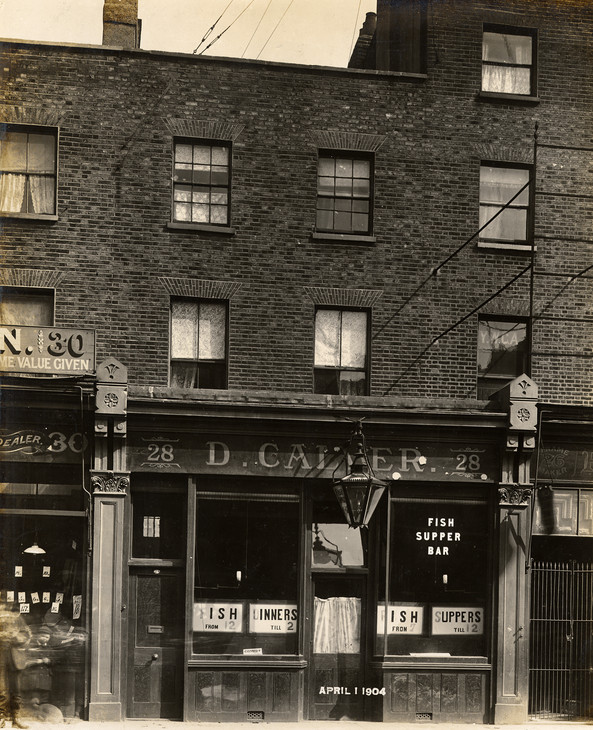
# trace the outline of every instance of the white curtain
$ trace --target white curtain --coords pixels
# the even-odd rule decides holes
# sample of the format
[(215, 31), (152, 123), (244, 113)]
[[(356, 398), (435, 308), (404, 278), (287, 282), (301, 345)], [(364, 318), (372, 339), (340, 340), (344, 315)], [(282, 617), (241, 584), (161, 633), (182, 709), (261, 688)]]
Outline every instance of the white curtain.
[(0, 177), (0, 211), (7, 212), (21, 212), (22, 209), (25, 186), (26, 176), (17, 174), (2, 174)]
[(315, 597), (314, 605), (315, 623), (313, 649), (314, 653), (323, 654), (354, 654), (360, 652), (361, 604), (361, 599), (353, 597), (335, 597), (324, 599)]
[(54, 214), (54, 179), (50, 177), (44, 177), (30, 176), (30, 186), (33, 203), (34, 212), (40, 214)]

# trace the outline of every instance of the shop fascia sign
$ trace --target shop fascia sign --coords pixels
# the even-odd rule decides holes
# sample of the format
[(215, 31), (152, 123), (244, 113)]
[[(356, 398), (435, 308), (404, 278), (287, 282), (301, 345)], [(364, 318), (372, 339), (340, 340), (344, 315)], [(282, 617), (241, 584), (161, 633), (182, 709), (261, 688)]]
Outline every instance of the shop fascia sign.
[[(261, 476), (331, 478), (337, 466), (342, 469), (346, 456), (341, 442), (331, 438), (321, 442), (301, 441), (280, 435), (268, 438), (249, 434), (206, 437), (188, 433), (172, 434), (136, 432), (129, 436), (128, 458), (131, 470), (217, 474), (239, 474), (244, 473)], [(369, 460), (377, 477), (381, 479), (404, 480), (475, 482), (493, 482), (497, 477), (497, 453), (494, 444), (453, 442), (435, 443), (401, 443), (378, 439), (366, 446)]]
[(47, 327), (0, 325), (0, 372), (8, 374), (18, 373), (37, 374), (79, 375), (93, 373), (95, 368), (95, 334), (93, 330), (73, 329)]

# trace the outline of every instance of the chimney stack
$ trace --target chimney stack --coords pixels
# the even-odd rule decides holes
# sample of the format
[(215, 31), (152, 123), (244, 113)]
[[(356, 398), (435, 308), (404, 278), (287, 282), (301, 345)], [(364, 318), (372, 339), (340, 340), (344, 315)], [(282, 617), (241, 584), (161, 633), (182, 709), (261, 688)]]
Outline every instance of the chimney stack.
[(103, 45), (116, 46), (127, 48), (139, 48), (140, 42), (140, 24), (138, 18), (138, 0), (104, 0), (103, 17)]

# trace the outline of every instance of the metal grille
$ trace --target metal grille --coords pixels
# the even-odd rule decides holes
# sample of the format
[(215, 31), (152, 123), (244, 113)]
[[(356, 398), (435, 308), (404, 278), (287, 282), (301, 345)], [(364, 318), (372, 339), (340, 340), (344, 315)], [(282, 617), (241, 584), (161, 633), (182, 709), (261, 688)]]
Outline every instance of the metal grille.
[(531, 602), (529, 694), (529, 710), (531, 717), (538, 719), (593, 719), (593, 564), (572, 562), (566, 563), (533, 562), (532, 567), (531, 590)]
[(252, 710), (247, 712), (247, 719), (251, 721), (263, 721), (265, 716), (263, 711), (256, 711)]

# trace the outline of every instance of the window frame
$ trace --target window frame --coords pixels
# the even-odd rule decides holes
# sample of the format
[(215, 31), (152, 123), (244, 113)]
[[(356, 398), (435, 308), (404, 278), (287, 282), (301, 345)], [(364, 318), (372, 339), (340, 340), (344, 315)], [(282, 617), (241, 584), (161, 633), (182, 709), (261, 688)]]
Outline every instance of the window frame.
[[(528, 317), (503, 315), (493, 315), (485, 314), (478, 316), (477, 323), (476, 371), (476, 391), (478, 399), (486, 400), (495, 392), (516, 378), (524, 373), (530, 376), (531, 364), (531, 322)], [(523, 358), (523, 368), (519, 367), (517, 372), (511, 375), (480, 375), (479, 370), (480, 338), (480, 332), (481, 322), (490, 321), (498, 323), (505, 323), (503, 322), (525, 325), (525, 350)], [(489, 389), (489, 384), (493, 385), (499, 380), (499, 385), (484, 397), (480, 394), (481, 390)]]
[(9, 325), (20, 326), (51, 327), (55, 326), (55, 316), (56, 304), (55, 289), (44, 287), (26, 287), (7, 285), (0, 285), (0, 304), (4, 301), (6, 294), (12, 295), (24, 300), (33, 297), (46, 297), (51, 299), (51, 304), (49, 314), (50, 324), (44, 324), (36, 323), (29, 325), (18, 322), (4, 322), (0, 321), (0, 324)]
[[(171, 159), (171, 202), (169, 228), (200, 230), (222, 233), (235, 233), (231, 226), (232, 214), (233, 143), (229, 140), (224, 140), (204, 138), (197, 138), (180, 136), (173, 139)], [(198, 221), (184, 221), (175, 219), (175, 195), (176, 185), (183, 184), (175, 180), (175, 162), (177, 146), (182, 144), (192, 145), (192, 159), (193, 157), (193, 147), (202, 145), (210, 148), (219, 147), (227, 148), (228, 154), (228, 181), (225, 187), (227, 192), (227, 219), (225, 223)], [(212, 203), (208, 201), (209, 218), (211, 217)], [(213, 186), (210, 182), (208, 186), (209, 192), (214, 187), (224, 187), (222, 186)], [(192, 189), (197, 185), (190, 181), (189, 185)]]
[[(27, 134), (27, 158), (29, 146), (29, 135), (35, 134), (49, 136), (54, 139), (54, 165), (53, 174), (41, 173), (37, 176), (53, 179), (53, 213), (43, 213), (0, 210), (0, 217), (33, 220), (58, 221), (58, 194), (59, 172), (59, 128), (45, 125), (18, 124), (2, 122), (0, 126), (0, 138), (4, 139), (6, 133), (11, 132)], [(30, 195), (30, 177), (35, 176), (35, 172), (26, 171), (22, 172), (17, 172), (13, 170), (4, 172), (0, 167), (0, 179), (3, 174), (12, 175), (24, 175), (26, 179), (23, 199), (29, 200)]]
[[(533, 233), (534, 187), (534, 168), (532, 164), (501, 161), (483, 160), (480, 163), (479, 173), (478, 196), (479, 200), (478, 227), (480, 231), (478, 239), (478, 247), (487, 248), (497, 248), (531, 252), (534, 246)], [(480, 220), (480, 212), (483, 207), (496, 207), (501, 211), (504, 207), (504, 203), (498, 204), (484, 201), (482, 195), (481, 170), (488, 167), (497, 168), (508, 170), (526, 170), (528, 174), (528, 185), (526, 189), (528, 199), (527, 204), (520, 204), (515, 201), (508, 206), (507, 210), (526, 210), (525, 239), (517, 239), (513, 240), (501, 238), (487, 237), (481, 229), (489, 224), (482, 224)], [(504, 211), (498, 217), (504, 216)]]
[[(207, 363), (223, 363), (224, 367), (223, 372), (223, 377), (224, 385), (221, 389), (228, 389), (229, 340), (229, 324), (230, 310), (229, 301), (225, 299), (212, 299), (201, 297), (170, 296), (169, 305), (169, 358), (168, 387), (190, 391), (202, 389), (211, 389), (199, 385), (199, 383), (195, 386), (184, 388), (172, 384), (172, 367), (174, 362), (191, 364), (195, 363), (198, 369), (197, 375), (199, 375), (199, 366), (200, 362)], [(224, 345), (225, 355), (224, 359), (176, 358), (172, 358), (173, 330), (173, 301), (191, 302), (198, 303), (198, 318), (196, 322), (196, 327), (199, 327), (200, 308), (201, 304), (222, 304), (225, 308), (225, 322)]]
[[(375, 157), (374, 152), (346, 150), (337, 150), (321, 148), (318, 151), (316, 171), (316, 198), (314, 236), (318, 238), (326, 238), (374, 240), (373, 234), (374, 230), (374, 205), (375, 187), (374, 183), (375, 171)], [(351, 161), (360, 160), (369, 161), (369, 196), (355, 196), (353, 191), (351, 196), (320, 195), (319, 186), (319, 168), (321, 159), (347, 159)], [(356, 231), (351, 226), (349, 230), (319, 228), (317, 220), (317, 215), (319, 211), (319, 199), (334, 199), (334, 207), (330, 210), (336, 214), (335, 201), (338, 196), (351, 201), (358, 200), (368, 200), (368, 222), (366, 231)], [(355, 179), (353, 174), (351, 180)]]
[[(316, 373), (318, 370), (327, 371), (338, 373), (342, 371), (353, 372), (364, 372), (365, 378), (364, 396), (370, 395), (371, 369), (371, 329), (372, 321), (371, 317), (372, 311), (370, 308), (326, 305), (315, 306), (313, 322), (313, 393), (318, 394), (329, 395), (316, 389)], [(363, 371), (359, 368), (343, 366), (334, 367), (324, 366), (317, 366), (315, 358), (315, 354), (317, 338), (317, 313), (320, 311), (336, 311), (340, 313), (340, 350), (341, 352), (342, 326), (342, 312), (363, 312), (366, 316), (366, 339), (364, 351), (365, 353), (365, 367)]]
[[(492, 23), (484, 23), (482, 31), (482, 47), (480, 93), (484, 96), (490, 96), (497, 98), (524, 100), (537, 100), (537, 72), (538, 50), (538, 36), (537, 29), (533, 28)], [(488, 61), (484, 60), (484, 37), (486, 33), (501, 35), (511, 35), (531, 38), (531, 64), (524, 64)], [(492, 91), (483, 89), (483, 71), (485, 66), (494, 66), (504, 68), (530, 68), (530, 89), (528, 94), (517, 93), (510, 91)]]

